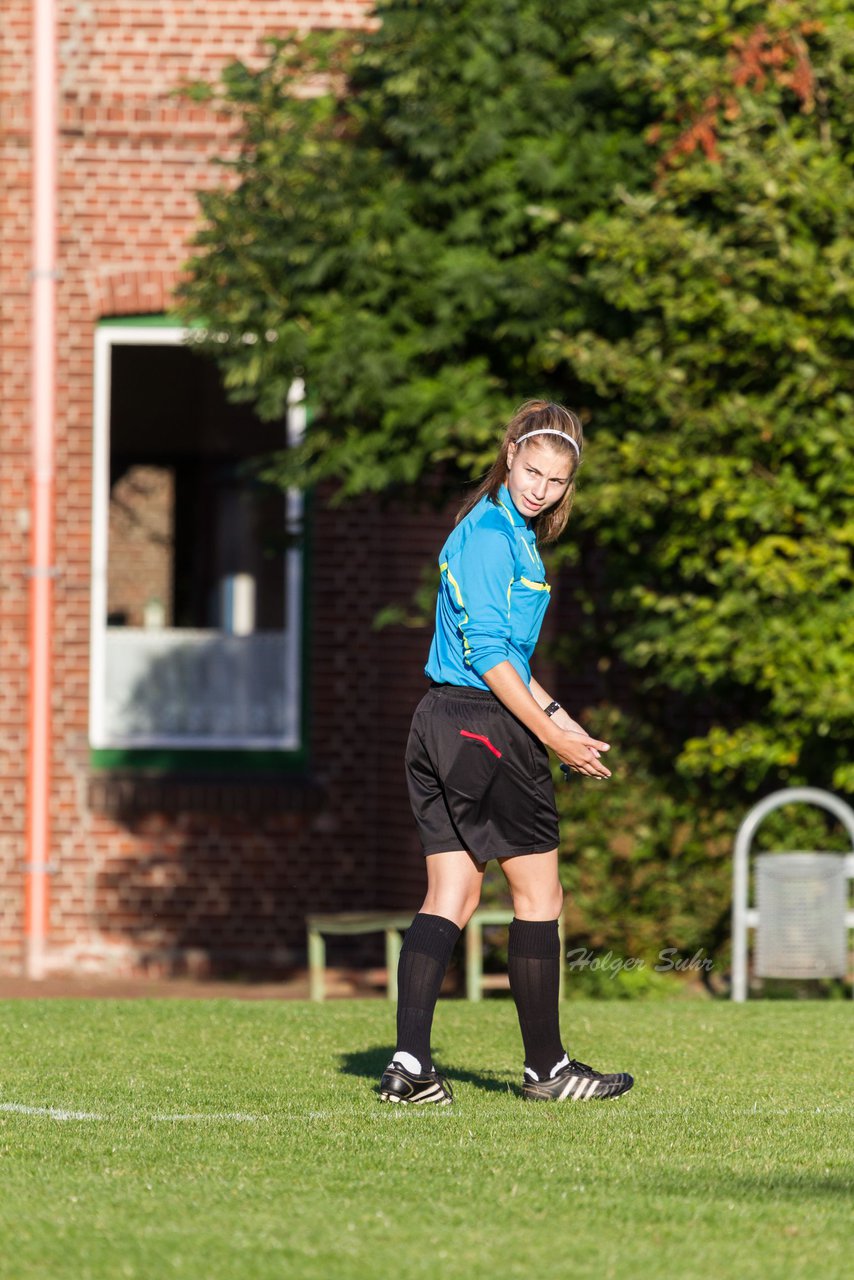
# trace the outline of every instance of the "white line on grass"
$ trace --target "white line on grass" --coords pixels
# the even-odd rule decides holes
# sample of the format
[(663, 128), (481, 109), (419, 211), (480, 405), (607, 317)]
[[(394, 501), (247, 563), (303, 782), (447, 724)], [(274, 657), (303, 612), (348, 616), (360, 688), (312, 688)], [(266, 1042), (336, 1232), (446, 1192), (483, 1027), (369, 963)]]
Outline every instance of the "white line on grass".
[[(64, 1121), (100, 1121), (118, 1117), (110, 1117), (103, 1114), (68, 1110), (63, 1108), (47, 1107), (37, 1107), (11, 1102), (2, 1102), (0, 1106), (0, 1112), (40, 1117)], [(256, 1123), (259, 1119), (267, 1118), (245, 1113), (201, 1113), (155, 1114), (143, 1117), (152, 1121), (163, 1122), (194, 1122), (227, 1121)]]
[(57, 1108), (28, 1106), (23, 1104), (7, 1102), (9, 1103), (0, 1103), (0, 1111), (10, 1113), (35, 1116), (44, 1116), (52, 1119), (65, 1120), (101, 1120), (106, 1117), (96, 1113), (78, 1112)]
[(244, 1113), (186, 1113), (184, 1114), (155, 1114), (150, 1117), (153, 1121), (163, 1121), (167, 1122), (178, 1121), (232, 1121), (253, 1123), (264, 1117), (259, 1117), (255, 1115)]

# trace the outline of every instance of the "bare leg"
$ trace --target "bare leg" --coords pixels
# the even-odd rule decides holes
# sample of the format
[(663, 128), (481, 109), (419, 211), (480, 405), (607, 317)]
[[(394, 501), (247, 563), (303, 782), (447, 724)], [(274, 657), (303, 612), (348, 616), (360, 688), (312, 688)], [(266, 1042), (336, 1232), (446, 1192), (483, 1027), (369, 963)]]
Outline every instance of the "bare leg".
[(554, 849), (546, 853), (498, 859), (506, 878), (512, 895), (515, 917), (521, 920), (557, 920), (561, 913), (563, 905), (563, 892), (558, 875), (558, 850)]
[(442, 916), (451, 920), (461, 928), (465, 926), (480, 901), (485, 867), (477, 862), (466, 850), (427, 855), (426, 860), (428, 883), (427, 893), (420, 909), (422, 913)]

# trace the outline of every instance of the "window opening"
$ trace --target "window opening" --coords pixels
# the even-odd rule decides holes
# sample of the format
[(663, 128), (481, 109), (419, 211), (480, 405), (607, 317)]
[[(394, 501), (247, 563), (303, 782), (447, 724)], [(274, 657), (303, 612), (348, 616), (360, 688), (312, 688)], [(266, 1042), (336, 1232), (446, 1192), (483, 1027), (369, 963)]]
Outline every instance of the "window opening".
[(185, 346), (183, 329), (102, 328), (96, 336), (95, 471), (94, 491), (91, 740), (93, 747), (229, 747), (293, 749), (299, 747), (302, 497), (259, 482), (252, 461), (300, 437), (304, 424), (301, 382), (293, 385), (287, 423), (262, 423), (249, 408), (228, 403), (215, 366)]

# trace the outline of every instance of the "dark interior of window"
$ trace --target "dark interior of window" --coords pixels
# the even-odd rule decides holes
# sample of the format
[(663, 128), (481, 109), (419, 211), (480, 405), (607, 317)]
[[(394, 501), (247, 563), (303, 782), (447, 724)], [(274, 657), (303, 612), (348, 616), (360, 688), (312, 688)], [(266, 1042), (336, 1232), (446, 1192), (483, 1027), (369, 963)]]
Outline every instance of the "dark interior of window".
[(188, 349), (169, 345), (115, 345), (112, 350), (110, 433), (110, 507), (108, 621), (111, 625), (222, 629), (242, 632), (283, 629), (285, 616), (285, 498), (281, 491), (255, 478), (253, 462), (286, 444), (285, 423), (262, 423), (248, 407), (228, 403), (215, 364)]

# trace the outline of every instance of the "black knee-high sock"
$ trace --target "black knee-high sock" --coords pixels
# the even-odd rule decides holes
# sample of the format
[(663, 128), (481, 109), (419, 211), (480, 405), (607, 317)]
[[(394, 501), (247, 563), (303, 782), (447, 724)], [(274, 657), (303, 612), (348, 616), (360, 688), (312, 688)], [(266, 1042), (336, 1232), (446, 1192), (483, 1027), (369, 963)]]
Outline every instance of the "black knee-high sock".
[(430, 1035), (434, 1010), (446, 969), (461, 930), (454, 922), (441, 916), (418, 913), (405, 935), (398, 968), (397, 1051), (409, 1053), (419, 1061), (421, 1072), (432, 1070)]
[(557, 921), (526, 921), (513, 918), (509, 932), (508, 965), (511, 990), (516, 1004), (525, 1051), (525, 1063), (541, 1080), (549, 1078), (550, 1071), (566, 1056), (560, 1036), (559, 1011), (560, 946)]

